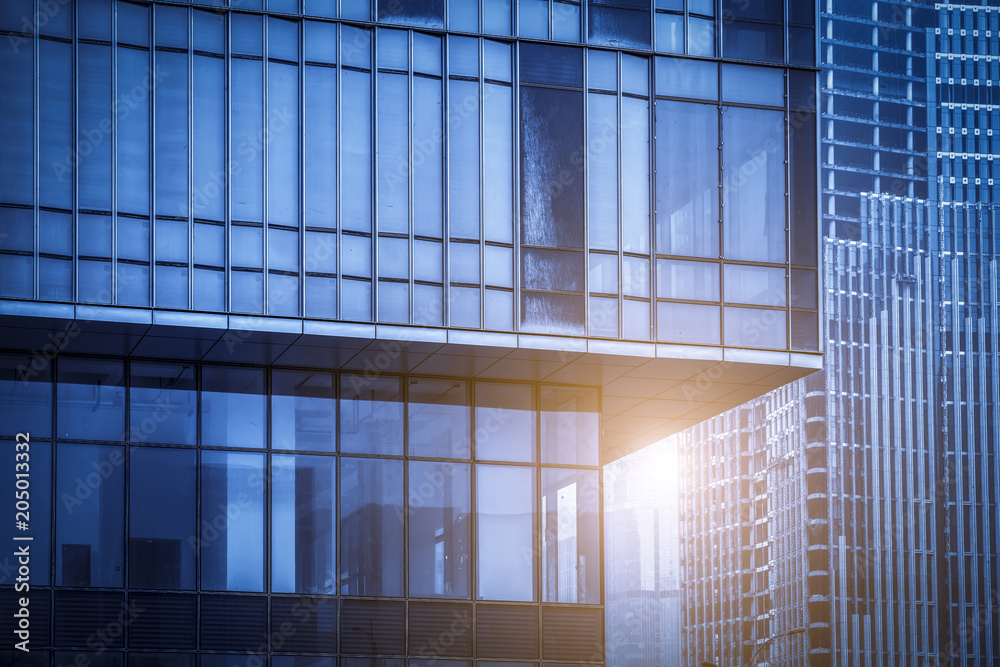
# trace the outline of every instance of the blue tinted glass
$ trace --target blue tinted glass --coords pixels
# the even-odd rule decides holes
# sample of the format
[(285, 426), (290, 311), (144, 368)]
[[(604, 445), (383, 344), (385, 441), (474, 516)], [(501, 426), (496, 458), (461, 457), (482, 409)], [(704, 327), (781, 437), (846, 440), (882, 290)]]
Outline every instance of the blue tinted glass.
[(130, 405), (130, 440), (135, 443), (149, 442), (175, 444), (196, 444), (196, 422), (197, 402), (194, 367), (185, 365), (135, 362), (131, 366)]
[(403, 410), (402, 395), (399, 378), (390, 377), (373, 377), (343, 374), (341, 378), (340, 431), (342, 452), (399, 455), (403, 454)]
[(335, 451), (336, 441), (336, 407), (333, 375), (320, 373), (275, 370), (272, 374), (271, 412), (272, 416), (272, 447), (281, 449), (321, 451), (330, 452)]
[(600, 414), (598, 410), (598, 391), (592, 389), (553, 387), (543, 387), (541, 394), (541, 430), (542, 462), (584, 465), (599, 465), (599, 450), (598, 441)]
[(231, 51), (236, 54), (263, 55), (263, 43), (262, 39), (263, 21), (262, 16), (250, 14), (234, 13), (231, 19)]
[(656, 95), (712, 100), (718, 99), (718, 65), (713, 62), (660, 57), (655, 60)]
[[(718, 257), (718, 217), (719, 213), (718, 190), (718, 110), (714, 106), (658, 100), (655, 106), (657, 171), (655, 180), (656, 212), (656, 249), (658, 253), (702, 257)], [(683, 164), (671, 158), (679, 154), (688, 155)]]
[(201, 453), (201, 518), (197, 546), (201, 561), (201, 587), (210, 590), (263, 591), (265, 487), (264, 454), (216, 451), (208, 450)]
[[(21, 90), (26, 94), (4, 94), (0, 99), (0, 132), (5, 139), (0, 145), (0, 198), (3, 202), (33, 204), (33, 149), (34, 133), (32, 129), (33, 106), (32, 95), (26, 93), (33, 89), (33, 50), (28, 47), (28, 38), (22, 48), (12, 48), (13, 41), (0, 51), (0, 83), (6, 91)], [(97, 72), (81, 72), (81, 83), (91, 87), (90, 81), (98, 76)], [(65, 181), (70, 176), (68, 167), (63, 172)], [(88, 70), (96, 68), (88, 61)], [(81, 114), (81, 121), (91, 117)], [(99, 158), (107, 151), (98, 151)], [(19, 25), (16, 30), (23, 30), (23, 26)], [(32, 16), (30, 8), (26, 16)], [(90, 51), (85, 55), (90, 59)], [(89, 98), (80, 100), (90, 102)], [(85, 53), (81, 49), (81, 58)]]
[(385, 596), (403, 596), (403, 461), (396, 459), (358, 459), (345, 457), (340, 459), (341, 471), (340, 520), (340, 593), (344, 595)]
[(268, 57), (292, 61), (298, 61), (298, 23), (269, 16), (267, 20), (268, 38)]
[(130, 218), (120, 217), (117, 224), (118, 250), (118, 258), (142, 261), (149, 261), (149, 221)]
[(298, 227), (299, 223), (299, 72), (296, 66), (273, 62), (268, 64), (267, 133), (268, 151), (268, 219), (271, 224), (280, 224)]
[(29, 355), (0, 355), (0, 435), (13, 435), (19, 432), (25, 432), (36, 438), (51, 437), (52, 376), (51, 371), (51, 356), (45, 355), (46, 351), (56, 352), (56, 346), (62, 339), (64, 331), (52, 333), (41, 353)]
[[(73, 72), (71, 65), (72, 45), (42, 39), (39, 43), (39, 124), (46, 129), (39, 134), (39, 164), (47, 167), (39, 169), (39, 204), (68, 209), (72, 207), (71, 201), (72, 193), (71, 157), (67, 154), (66, 147), (73, 144), (72, 131), (72, 98), (73, 88), (71, 80)], [(9, 176), (15, 179), (0, 186), (0, 190), (19, 186), (18, 179), (24, 179), (23, 174), (8, 174), (8, 170), (18, 162), (9, 162), (5, 153), (0, 179), (7, 181)], [(20, 112), (4, 106), (4, 118), (0, 123), (17, 122)], [(5, 103), (16, 105), (24, 104), (17, 99), (24, 96), (8, 95), (13, 99)], [(72, 12), (62, 11), (56, 15), (65, 15), (70, 20)], [(4, 130), (4, 135), (15, 141), (10, 132)], [(22, 141), (29, 137), (26, 133)]]
[(455, 380), (442, 380), (426, 378), (409, 378), (408, 383), (407, 408), (408, 420), (408, 453), (412, 456), (422, 456), (448, 458), (471, 458), (471, 422), (469, 390), (468, 383)]
[(265, 398), (263, 394), (264, 376), (262, 369), (205, 366), (202, 370), (202, 393), (201, 400), (202, 416), (201, 433), (203, 446), (262, 447), (264, 443), (264, 426), (266, 415)]
[(470, 2), (467, 0), (449, 0), (449, 27), (451, 30), (464, 32), (479, 32), (478, 2)]
[(662, 302), (657, 304), (657, 339), (662, 341), (719, 344), (720, 340), (720, 325), (721, 319), (720, 308), (716, 306)]
[(332, 457), (273, 455), (272, 459), (271, 520), (271, 589), (276, 592), (317, 593), (336, 593), (336, 571), (334, 546), (336, 530), (336, 459)]
[(477, 38), (453, 36), (448, 39), (449, 57), (449, 74), (478, 77), (479, 73), (479, 42)]
[(123, 447), (100, 445), (81, 445), (59, 444), (57, 454), (56, 495), (60, 500), (56, 508), (56, 584), (67, 586), (98, 586), (119, 587), (123, 586), (124, 481), (125, 455)]
[(307, 66), (305, 74), (305, 138), (303, 146), (305, 151), (304, 178), (304, 216), (306, 225), (336, 228), (336, 167), (337, 153), (336, 122), (336, 70), (326, 67)]
[(538, 39), (547, 39), (549, 35), (548, 25), (549, 13), (549, 0), (518, 0), (518, 33), (520, 37)]
[(151, 448), (139, 447), (130, 452), (129, 531), (129, 586), (137, 588), (170, 589), (193, 589), (195, 585), (195, 552), (189, 540), (195, 534), (197, 462), (195, 450)]
[(410, 461), (408, 506), (409, 532), (409, 595), (415, 597), (469, 598), (471, 594), (471, 565), (470, 561), (471, 533), (471, 466), (467, 464)]
[(621, 104), (622, 126), (621, 152), (622, 174), (622, 233), (621, 237), (622, 249), (627, 252), (648, 253), (650, 246), (650, 207), (649, 202), (650, 180), (650, 129), (649, 104), (647, 100), (628, 97), (623, 97)]
[(711, 57), (715, 55), (715, 21), (712, 19), (706, 19), (690, 17), (688, 23), (688, 53), (692, 55), (707, 56)]
[(562, 2), (554, 2), (552, 6), (552, 23), (553, 39), (558, 41), (579, 42), (581, 24), (580, 5)]
[(216, 53), (222, 53), (225, 47), (226, 13), (220, 12), (194, 10), (194, 31), (193, 35), (194, 49)]
[[(370, 67), (371, 49), (371, 35), (369, 30), (343, 25), (341, 29), (341, 48), (342, 64), (357, 67), (366, 68)], [(346, 3), (342, 1), (342, 10), (345, 18), (347, 18)]]
[(240, 168), (232, 170), (232, 217), (239, 220), (260, 222), (263, 218), (263, 152), (257, 149), (257, 138), (262, 136), (263, 118), (263, 73), (260, 61), (233, 59), (232, 64), (232, 77), (231, 82), (234, 111), (231, 126), (233, 151), (240, 155), (239, 162)]
[(108, 119), (113, 117), (112, 108), (111, 47), (82, 43), (79, 48), (78, 100), (78, 151), (89, 151), (86, 161), (81, 161), (78, 167), (79, 206), (100, 210), (111, 210), (111, 164), (112, 142), (108, 140), (111, 129)]
[(521, 83), (535, 83), (582, 87), (582, 58), (583, 52), (580, 48), (529, 43), (521, 43), (520, 48), (520, 71)]
[[(420, 167), (413, 170), (413, 233), (440, 238), (442, 234), (442, 184), (443, 178), (442, 147), (442, 86), (440, 80), (414, 76), (412, 80), (413, 90), (413, 164)], [(436, 64), (440, 67), (440, 48), (438, 44)]]
[(616, 52), (592, 49), (588, 51), (588, 88), (612, 91), (617, 90), (617, 56)]
[(480, 460), (531, 462), (536, 461), (536, 391), (534, 385), (487, 382), (478, 382), (475, 386), (475, 457)]
[(187, 49), (188, 28), (188, 9), (159, 5), (155, 9), (155, 40), (157, 45)]
[(787, 335), (786, 310), (764, 310), (745, 308), (725, 307), (724, 344), (733, 346), (782, 349), (786, 347)]
[(383, 21), (423, 27), (443, 28), (444, 24), (444, 0), (408, 0), (402, 3), (395, 0), (378, 0), (378, 20)]
[(220, 311), (224, 309), (224, 281), (225, 275), (222, 271), (197, 268), (194, 271), (194, 306), (195, 310), (214, 311)]
[[(16, 537), (30, 537), (29, 548), (31, 563), (29, 585), (49, 585), (50, 568), (52, 456), (50, 444), (28, 440), (26, 444), (15, 444), (12, 437), (0, 462), (0, 494), (9, 500), (3, 514), (4, 527), (0, 534), (7, 544), (15, 545), (0, 561), (0, 585), (13, 586), (18, 578), (18, 559), (13, 553), (14, 549), (22, 543), (14, 541)], [(24, 521), (29, 527), (25, 530), (19, 530), (16, 521)], [(69, 495), (70, 503), (75, 505), (74, 495)], [(24, 443), (23, 437), (17, 443)]]
[(156, 157), (156, 210), (158, 214), (188, 216), (188, 55), (164, 51), (156, 51), (157, 66), (164, 75), (156, 84), (155, 107), (156, 112), (155, 127)]
[(484, 12), (484, 29), (486, 33), (500, 35), (511, 35), (511, 0), (483, 0)]
[(759, 105), (784, 106), (784, 70), (777, 68), (759, 67), (731, 64), (722, 64), (722, 99), (726, 102), (735, 102)]
[(379, 28), (377, 32), (377, 56), (379, 68), (397, 69), (404, 71), (408, 69), (409, 55), (408, 31)]
[(91, 359), (61, 358), (58, 365), (57, 409), (58, 425), (58, 437), (97, 440), (122, 441), (124, 437), (124, 410), (125, 404), (124, 371), (122, 362)]
[(543, 601), (567, 603), (601, 603), (600, 518), (599, 502), (602, 497), (598, 471), (558, 469), (542, 469), (542, 550), (543, 556), (542, 575)]
[(409, 127), (408, 110), (409, 82), (406, 74), (378, 73), (378, 102), (377, 107), (378, 133), (378, 216), (380, 230), (406, 234), (409, 224), (409, 179), (410, 169), (406, 168), (409, 148)]
[(480, 234), (480, 158), (479, 143), (480, 129), (478, 121), (480, 110), (480, 91), (478, 83), (472, 81), (452, 80), (449, 84), (450, 91), (448, 122), (450, 127), (449, 146), (450, 168), (449, 172), (450, 234), (455, 237), (479, 239)]
[(725, 302), (771, 306), (785, 306), (787, 302), (786, 295), (787, 289), (785, 268), (778, 268), (727, 264), (724, 268)]
[(150, 57), (147, 51), (128, 48), (117, 48), (117, 83), (120, 97), (129, 108), (129, 113), (118, 113), (117, 118), (117, 203), (119, 211), (148, 215), (150, 198), (149, 178), (150, 174), (150, 95), (148, 89), (150, 85)]
[(313, 21), (306, 21), (304, 25), (305, 37), (305, 61), (328, 63), (336, 63), (337, 50), (336, 24), (332, 23)]
[(719, 267), (717, 263), (688, 261), (682, 260), (657, 260), (657, 297), (664, 298), (715, 301), (719, 301)]
[(725, 251), (726, 258), (777, 263), (786, 262), (785, 203), (785, 125), (783, 111), (725, 107), (723, 117), (723, 173), (728, 174), (723, 182)]
[[(371, 81), (368, 73), (344, 71), (342, 75), (342, 94), (341, 105), (343, 126), (352, 128), (351, 132), (342, 135), (343, 146), (342, 151), (342, 191), (352, 194), (342, 203), (343, 226), (352, 230), (371, 231), (372, 155), (372, 145), (371, 130), (372, 120), (370, 92)], [(347, 58), (346, 26), (341, 34), (345, 36), (344, 57)]]
[(644, 10), (638, 10), (590, 5), (589, 10), (589, 41), (594, 44), (610, 45), (619, 48), (629, 48), (650, 49), (650, 23), (651, 13), (648, 9)]
[(531, 468), (508, 466), (476, 465), (477, 533), (477, 595), (478, 599), (532, 601), (536, 599), (535, 588), (535, 554), (536, 506), (535, 470)]
[(723, 54), (725, 58), (779, 63), (784, 61), (784, 51), (783, 26), (779, 23), (774, 25), (770, 24), (731, 20), (723, 21)]
[[(521, 180), (522, 242), (526, 244), (570, 248), (582, 248), (584, 244), (583, 215), (583, 179), (579, 177), (583, 160), (573, 161), (574, 154), (578, 155), (583, 141), (583, 100), (580, 92), (544, 88), (522, 87), (521, 94)], [(564, 173), (571, 176), (559, 178)]]
[[(226, 80), (223, 59), (196, 55), (193, 70), (193, 174), (192, 208), (195, 217), (220, 221), (224, 219), (225, 187), (225, 159), (225, 102)], [(237, 152), (242, 149), (239, 142), (253, 140), (246, 135), (235, 134), (234, 121), (232, 144)], [(252, 161), (243, 165), (247, 169), (252, 168)], [(249, 148), (243, 145), (244, 155)]]

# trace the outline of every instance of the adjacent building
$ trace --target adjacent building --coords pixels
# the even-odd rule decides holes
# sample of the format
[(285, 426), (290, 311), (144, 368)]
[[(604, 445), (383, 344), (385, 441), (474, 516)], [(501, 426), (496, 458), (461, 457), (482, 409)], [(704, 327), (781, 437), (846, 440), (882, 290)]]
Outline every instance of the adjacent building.
[[(821, 368), (817, 215), (815, 13), (803, 3), (502, 0), (157, 2), (17, 0), (0, 4), (0, 314), (3, 328), (0, 416), (4, 437), (30, 432), (31, 517), (18, 527), (11, 503), (4, 536), (31, 536), (31, 654), (4, 653), (19, 664), (356, 666), (604, 663), (603, 464)], [(17, 571), (10, 555), (0, 566), (4, 610), (14, 609)], [(11, 496), (18, 464), (12, 447), (0, 464), (4, 495)], [(5, 610), (3, 632), (12, 637), (14, 617)]]

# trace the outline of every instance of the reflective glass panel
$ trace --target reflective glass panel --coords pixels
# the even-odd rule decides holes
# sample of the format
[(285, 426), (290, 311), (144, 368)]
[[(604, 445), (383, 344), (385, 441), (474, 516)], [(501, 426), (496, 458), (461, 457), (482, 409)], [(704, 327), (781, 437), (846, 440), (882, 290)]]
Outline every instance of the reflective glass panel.
[(195, 542), (191, 539), (196, 533), (196, 486), (197, 472), (196, 451), (189, 449), (174, 449), (139, 447), (130, 452), (129, 531), (129, 586), (137, 588), (168, 589), (193, 589), (195, 585)]
[(151, 442), (196, 445), (197, 400), (194, 368), (188, 365), (133, 362), (131, 366), (130, 405), (130, 442)]
[(599, 433), (598, 390), (592, 389), (549, 386), (541, 388), (541, 424), (542, 462), (584, 465), (599, 465)]
[(13, 435), (19, 432), (25, 432), (36, 438), (51, 438), (52, 383), (51, 360), (40, 354), (30, 355), (0, 355), (0, 435)]
[(475, 386), (475, 436), (476, 458), (482, 460), (533, 462), (536, 457), (536, 433), (535, 386), (528, 384), (478, 382)]
[(469, 464), (409, 461), (408, 530), (409, 596), (416, 597), (469, 598), (471, 591), (471, 468)]
[(262, 369), (248, 368), (204, 366), (202, 370), (202, 393), (201, 398), (202, 420), (201, 428), (202, 444), (210, 446), (259, 447), (264, 446), (264, 426), (266, 418), (266, 406), (264, 393), (264, 374)]
[(201, 587), (208, 590), (263, 591), (265, 487), (264, 455), (255, 453), (214, 451), (207, 450), (201, 453), (201, 520), (197, 545), (201, 561)]
[[(0, 531), (0, 537), (9, 545), (17, 545), (13, 538), (31, 536), (29, 551), (33, 562), (43, 565), (30, 568), (29, 585), (50, 585), (50, 568), (52, 481), (52, 446), (47, 443), (28, 440), (25, 446), (23, 438), (16, 442), (12, 439), (5, 444), (5, 452), (0, 464), (0, 496), (9, 500), (3, 512), (4, 526)], [(13, 586), (17, 583), (19, 562), (12, 549), (0, 559), (0, 586)], [(71, 505), (75, 507), (76, 482), (72, 482), (69, 500)], [(27, 530), (20, 530), (17, 521), (25, 521), (29, 526)]]
[(382, 596), (403, 596), (403, 461), (396, 459), (362, 459), (343, 457), (341, 461), (340, 550), (340, 594), (345, 595)]
[(122, 361), (110, 361), (94, 359), (60, 358), (58, 365), (57, 407), (58, 437), (118, 441), (124, 440), (124, 417), (125, 405), (124, 370)]
[(535, 567), (536, 493), (534, 468), (510, 466), (478, 465), (476, 485), (477, 515), (477, 599), (535, 601)]
[(423, 456), (441, 458), (471, 458), (471, 422), (469, 384), (462, 381), (411, 377), (408, 381), (408, 453), (412, 456)]
[(296, 371), (274, 370), (272, 374), (271, 411), (271, 437), (272, 447), (278, 449), (305, 450), (330, 452), (335, 451), (336, 439), (336, 405), (334, 391), (334, 380), (331, 374)]
[(335, 539), (336, 529), (336, 461), (335, 457), (273, 455), (271, 471), (271, 587), (273, 592), (304, 593), (336, 593)]
[(541, 502), (543, 567), (542, 571), (543, 601), (571, 603), (599, 603), (601, 599), (600, 583), (601, 579), (599, 506), (601, 497), (598, 471), (589, 471), (562, 469), (543, 469)]
[(56, 497), (60, 499), (56, 508), (56, 584), (66, 586), (95, 586), (118, 587), (123, 586), (124, 496), (124, 448), (117, 446), (60, 444), (57, 453)]
[(385, 377), (343, 374), (340, 381), (340, 435), (342, 452), (395, 455), (403, 455), (403, 403), (400, 378), (391, 376)]

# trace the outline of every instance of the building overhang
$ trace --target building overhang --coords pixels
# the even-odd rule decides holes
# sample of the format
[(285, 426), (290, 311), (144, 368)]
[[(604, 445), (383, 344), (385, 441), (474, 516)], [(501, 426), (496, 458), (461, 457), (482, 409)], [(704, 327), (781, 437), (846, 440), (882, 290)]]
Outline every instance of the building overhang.
[(60, 354), (98, 355), (226, 363), (238, 363), (349, 371), (368, 374), (393, 373), (597, 386), (602, 388), (602, 463), (608, 463), (822, 368), (821, 354), (606, 340), (588, 338), (308, 320), (248, 315), (236, 315), (8, 300), (0, 300), (0, 326), (3, 330), (2, 349), (26, 351), (44, 358)]

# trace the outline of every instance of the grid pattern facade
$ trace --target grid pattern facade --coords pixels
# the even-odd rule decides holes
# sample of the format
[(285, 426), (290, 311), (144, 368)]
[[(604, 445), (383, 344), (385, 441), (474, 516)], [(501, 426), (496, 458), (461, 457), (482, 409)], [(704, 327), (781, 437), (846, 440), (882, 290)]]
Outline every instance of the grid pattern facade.
[(685, 581), (685, 664), (696, 665), (707, 656), (720, 664), (744, 661), (750, 644), (797, 627), (807, 628), (806, 635), (777, 640), (771, 647), (771, 664), (850, 665), (944, 664), (991, 665), (998, 659), (996, 498), (1000, 497), (997, 479), (996, 341), (998, 212), (994, 208), (874, 197), (864, 202), (861, 238), (826, 240), (827, 370), (785, 387), (677, 436), (692, 474), (682, 505), (683, 562)]
[(929, 92), (934, 95), (935, 111), (931, 118), (931, 131), (937, 143), (930, 148), (936, 152), (935, 170), (931, 175), (938, 183), (941, 201), (959, 201), (986, 204), (996, 202), (1000, 179), (1000, 107), (995, 89), (1000, 83), (1000, 7), (984, 2), (980, 4), (972, 3), (939, 5), (933, 37), (936, 46), (929, 70)]
[[(3, 101), (3, 185), (0, 194), (0, 296), (14, 299), (472, 329), (808, 351), (818, 350), (816, 288), (814, 72), (786, 65), (813, 66), (813, 14), (807, 5), (716, 3), (557, 2), (411, 3), (317, 3), (271, 2), (265, 13), (249, 2), (226, 8), (96, 1), (52, 5), (5, 2), (0, 19), (2, 71)], [(741, 64), (653, 55), (674, 52), (746, 61)]]
[[(5, 439), (14, 440), (13, 424), (30, 433), (31, 545), (32, 664), (167, 665), (337, 665), (395, 665), (436, 663), (472, 665), (472, 657), (537, 665), (539, 661), (602, 663), (601, 473), (597, 449), (598, 391), (591, 388), (358, 374), (64, 356), (50, 368), (17, 374), (30, 357), (6, 355), (0, 385)], [(4, 607), (12, 609), (17, 571), (16, 556), (7, 556), (2, 568)], [(14, 457), (1, 463), (3, 490), (14, 496)], [(3, 657), (25, 665), (15, 650)], [(18, 534), (11, 520), (6, 539)], [(3, 628), (13, 634), (9, 613)]]
[(936, 193), (928, 191), (928, 174), (936, 167), (928, 164), (928, 106), (927, 67), (927, 52), (935, 47), (925, 31), (935, 24), (934, 4), (925, 0), (914, 1), (832, 0), (821, 4), (822, 126), (822, 211), (825, 234), (858, 239), (863, 193), (885, 193), (897, 196), (926, 198)]

